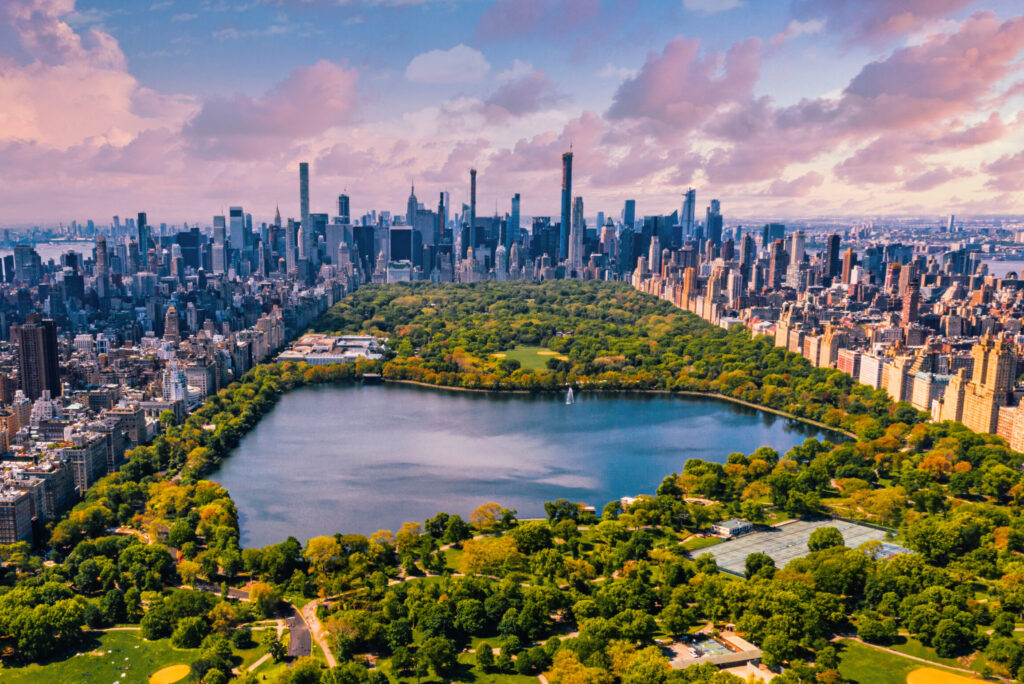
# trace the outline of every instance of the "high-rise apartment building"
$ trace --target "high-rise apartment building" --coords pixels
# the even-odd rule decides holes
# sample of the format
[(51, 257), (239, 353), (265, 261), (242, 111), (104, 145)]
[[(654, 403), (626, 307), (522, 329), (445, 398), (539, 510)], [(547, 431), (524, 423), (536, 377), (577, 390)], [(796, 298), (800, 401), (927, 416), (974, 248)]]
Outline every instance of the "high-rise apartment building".
[(43, 319), (41, 314), (35, 313), (28, 316), (25, 323), (18, 328), (19, 358), (22, 390), (28, 398), (34, 400), (42, 396), (44, 390), (49, 390), (52, 397), (62, 394), (59, 374), (57, 336), (56, 326), (53, 320)]
[(561, 206), (561, 219), (559, 238), (559, 259), (568, 259), (569, 243), (569, 235), (571, 227), (572, 192), (572, 172), (573, 154), (571, 150), (562, 155), (562, 183)]
[(300, 231), (301, 235), (298, 241), (298, 258), (303, 259), (309, 259), (312, 242), (312, 232), (310, 223), (309, 196), (309, 166), (307, 162), (300, 162), (299, 167), (300, 195)]
[(575, 197), (573, 205), (573, 209), (568, 260), (570, 272), (577, 277), (582, 277), (583, 265), (583, 240), (585, 229), (585, 224), (583, 214), (583, 197)]

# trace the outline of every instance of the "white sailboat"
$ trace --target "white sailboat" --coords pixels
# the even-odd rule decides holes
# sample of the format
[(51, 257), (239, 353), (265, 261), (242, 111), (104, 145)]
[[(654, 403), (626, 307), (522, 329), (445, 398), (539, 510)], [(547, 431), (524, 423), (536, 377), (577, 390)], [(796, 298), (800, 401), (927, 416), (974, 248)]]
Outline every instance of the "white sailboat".
[(566, 405), (572, 405), (575, 403), (573, 390), (571, 386), (568, 390), (565, 401)]

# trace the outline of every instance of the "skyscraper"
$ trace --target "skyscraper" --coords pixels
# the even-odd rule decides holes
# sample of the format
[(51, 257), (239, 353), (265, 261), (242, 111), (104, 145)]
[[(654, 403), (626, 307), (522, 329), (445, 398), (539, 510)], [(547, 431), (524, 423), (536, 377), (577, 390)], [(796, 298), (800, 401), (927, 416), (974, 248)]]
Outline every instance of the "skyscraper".
[(825, 276), (830, 279), (839, 275), (841, 267), (840, 248), (840, 238), (838, 234), (831, 234), (827, 239), (826, 245), (825, 266)]
[(723, 218), (721, 214), (719, 200), (713, 198), (706, 212), (706, 231), (707, 237), (714, 245), (717, 248), (722, 246), (723, 228)]
[(573, 154), (570, 147), (570, 151), (563, 154), (562, 159), (563, 174), (562, 181), (560, 239), (559, 244), (559, 259), (563, 260), (568, 258), (569, 246), (569, 236), (571, 224), (572, 192), (572, 170)]
[(845, 251), (842, 261), (841, 273), (842, 284), (849, 284), (853, 267), (856, 265), (856, 256), (852, 247), (848, 247)]
[(139, 238), (140, 252), (145, 253), (153, 246), (150, 232), (150, 228), (147, 222), (147, 216), (146, 212), (139, 212), (137, 216), (137, 226)]
[(414, 186), (411, 186), (410, 195), (407, 202), (407, 206), (406, 221), (407, 225), (415, 227), (416, 223), (416, 218), (418, 207), (418, 201), (415, 195)]
[(680, 216), (680, 223), (682, 230), (682, 237), (685, 240), (693, 236), (695, 224), (695, 215), (696, 193), (695, 189), (689, 188), (685, 194)]
[(506, 247), (510, 248), (512, 243), (518, 240), (520, 225), (520, 193), (515, 193), (512, 198), (511, 205), (511, 212), (506, 233)]
[(244, 251), (246, 246), (245, 231), (245, 220), (243, 208), (239, 206), (229, 207), (228, 224), (228, 232), (231, 248), (240, 254)]
[(623, 223), (627, 229), (632, 230), (635, 222), (636, 208), (636, 201), (633, 199), (627, 199), (625, 202), (623, 212)]
[(350, 204), (350, 200), (349, 196), (345, 194), (341, 194), (338, 198), (338, 216), (342, 221), (342, 223), (351, 223)]
[(95, 272), (97, 277), (104, 277), (109, 274), (107, 244), (105, 235), (99, 235), (96, 239), (96, 263)]
[(41, 314), (33, 313), (28, 316), (25, 323), (18, 329), (19, 359), (22, 391), (32, 400), (38, 399), (46, 389), (52, 396), (60, 396), (61, 388), (59, 373), (56, 325), (53, 320), (43, 319)]
[(784, 275), (787, 269), (789, 262), (789, 256), (785, 251), (783, 239), (776, 239), (772, 245), (770, 252), (769, 275), (769, 286), (774, 289), (779, 288), (782, 284)]
[(300, 187), (300, 226), (301, 238), (298, 242), (298, 257), (301, 259), (308, 259), (312, 243), (311, 239), (312, 235), (309, 212), (309, 166), (307, 162), (301, 162), (299, 165)]
[(176, 344), (180, 341), (179, 319), (177, 311), (174, 305), (170, 305), (165, 314), (163, 340)]
[(585, 227), (583, 213), (583, 198), (578, 196), (574, 199), (568, 258), (569, 270), (577, 277), (581, 277), (583, 269), (583, 235), (585, 231)]
[(227, 268), (227, 234), (225, 217), (221, 215), (213, 218), (212, 270), (214, 274), (218, 274), (226, 272)]
[(297, 251), (297, 228), (294, 219), (289, 218), (287, 221), (285, 236), (285, 246), (286, 270), (289, 275), (297, 273), (297, 262), (298, 258)]
[[(470, 243), (473, 239), (473, 234), (476, 224), (476, 180), (477, 172), (475, 168), (470, 168), (470, 175), (471, 184), (470, 193), (470, 204), (469, 229)], [(466, 245), (464, 245), (462, 250), (466, 250)]]

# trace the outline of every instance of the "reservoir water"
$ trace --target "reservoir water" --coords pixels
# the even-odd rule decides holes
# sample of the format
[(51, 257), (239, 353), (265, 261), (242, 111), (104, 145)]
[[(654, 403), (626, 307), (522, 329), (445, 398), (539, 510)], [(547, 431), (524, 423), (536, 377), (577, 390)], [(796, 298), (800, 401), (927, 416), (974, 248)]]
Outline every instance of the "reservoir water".
[(749, 453), (763, 445), (783, 452), (811, 436), (834, 441), (843, 437), (795, 421), (719, 400), (655, 395), (576, 393), (576, 404), (566, 405), (564, 397), (459, 392), (397, 385), (307, 387), (285, 394), (211, 477), (227, 487), (239, 510), (242, 546), (264, 546), (294, 536), (300, 540), (338, 532), (369, 534), (381, 528), (395, 530), (405, 521), (421, 522), (441, 511), (468, 516), (477, 505), (493, 501), (517, 510), (520, 517), (543, 516), (543, 503), (562, 497), (591, 504), (597, 508), (618, 497), (653, 493), (667, 474), (680, 471), (688, 458), (724, 462), (731, 452)]

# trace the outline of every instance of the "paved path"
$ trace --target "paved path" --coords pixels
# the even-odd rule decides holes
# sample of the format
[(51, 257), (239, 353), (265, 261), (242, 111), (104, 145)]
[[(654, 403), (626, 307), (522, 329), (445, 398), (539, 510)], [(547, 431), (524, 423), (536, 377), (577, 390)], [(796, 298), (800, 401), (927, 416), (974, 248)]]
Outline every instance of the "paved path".
[(142, 628), (135, 626), (123, 626), (119, 627), (115, 627), (99, 628), (91, 629), (88, 631), (101, 632), (129, 631), (138, 631)]
[(265, 654), (247, 668), (247, 672), (252, 672), (269, 659), (272, 657), (270, 653)]
[(312, 636), (323, 652), (327, 662), (328, 667), (332, 668), (337, 666), (336, 660), (327, 643), (326, 636), (326, 631), (316, 614), (316, 610), (321, 602), (319, 598), (306, 604), (301, 610), (301, 614), (310, 629)]
[(311, 638), (309, 629), (301, 614), (291, 603), (284, 602), (281, 608), (282, 614), (289, 630), (290, 636), (287, 655), (291, 658), (305, 657), (311, 655)]

